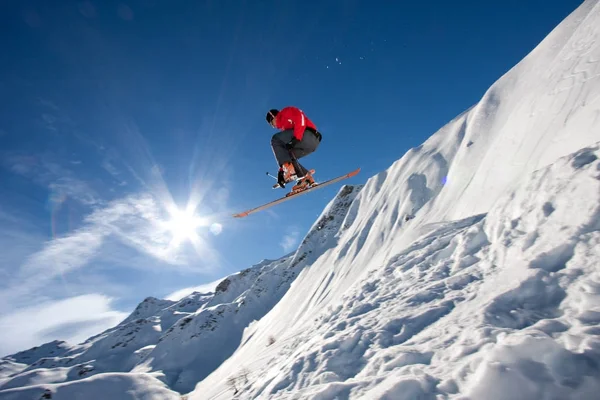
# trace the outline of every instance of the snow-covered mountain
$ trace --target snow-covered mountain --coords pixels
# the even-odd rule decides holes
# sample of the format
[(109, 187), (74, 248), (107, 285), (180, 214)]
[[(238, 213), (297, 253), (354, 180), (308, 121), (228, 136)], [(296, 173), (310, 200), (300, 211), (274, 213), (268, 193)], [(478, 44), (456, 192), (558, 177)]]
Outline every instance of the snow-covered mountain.
[(362, 186), (343, 186), (306, 235), (298, 250), (278, 260), (265, 260), (222, 281), (213, 293), (195, 293), (177, 302), (148, 298), (121, 324), (76, 346), (55, 342), (11, 356), (0, 363), (0, 399), (40, 398), (47, 389), (54, 399), (68, 399), (75, 391), (91, 398), (106, 387), (125, 398), (180, 398), (176, 391), (194, 399), (596, 399), (600, 388), (600, 2), (587, 0), (549, 34), (529, 55), (492, 85), (479, 102)]
[[(71, 393), (70, 390), (94, 390), (108, 377), (123, 387), (152, 384), (160, 395), (176, 393), (164, 388), (164, 382), (177, 391), (184, 392), (192, 390), (198, 381), (216, 369), (238, 346), (245, 328), (265, 315), (286, 292), (299, 272), (324, 252), (336, 245), (336, 235), (344, 231), (342, 223), (354, 199), (360, 190), (360, 186), (344, 186), (326, 208), (296, 251), (278, 260), (264, 260), (258, 264), (226, 278), (210, 293), (193, 293), (178, 301), (162, 300), (150, 297), (138, 305), (131, 315), (114, 328), (90, 338), (80, 345), (70, 346), (64, 342), (52, 342), (5, 358), (0, 366), (0, 399), (32, 393), (39, 398), (47, 389), (57, 393)], [(75, 381), (88, 381), (94, 385), (87, 386), (79, 383), (72, 389)], [(143, 396), (140, 391), (132, 391), (138, 396)], [(123, 372), (134, 372), (131, 377)]]

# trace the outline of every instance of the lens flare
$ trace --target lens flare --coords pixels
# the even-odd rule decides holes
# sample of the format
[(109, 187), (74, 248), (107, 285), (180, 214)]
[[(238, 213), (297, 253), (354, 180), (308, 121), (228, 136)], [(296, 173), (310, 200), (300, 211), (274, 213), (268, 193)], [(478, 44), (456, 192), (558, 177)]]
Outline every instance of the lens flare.
[(200, 227), (207, 226), (207, 221), (197, 215), (194, 209), (186, 208), (185, 210), (181, 210), (175, 207), (169, 208), (170, 220), (166, 221), (166, 228), (170, 231), (173, 236), (172, 241), (172, 245), (176, 247), (186, 240), (190, 241), (193, 243), (199, 241), (198, 230)]

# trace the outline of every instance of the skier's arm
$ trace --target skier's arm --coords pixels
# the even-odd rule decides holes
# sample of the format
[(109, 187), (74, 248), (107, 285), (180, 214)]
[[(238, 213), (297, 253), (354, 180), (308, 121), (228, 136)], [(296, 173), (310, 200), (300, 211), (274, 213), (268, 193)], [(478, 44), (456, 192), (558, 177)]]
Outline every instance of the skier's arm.
[(294, 136), (298, 141), (302, 140), (304, 132), (306, 128), (306, 125), (304, 113), (300, 110), (296, 108), (290, 108), (290, 118), (294, 125)]

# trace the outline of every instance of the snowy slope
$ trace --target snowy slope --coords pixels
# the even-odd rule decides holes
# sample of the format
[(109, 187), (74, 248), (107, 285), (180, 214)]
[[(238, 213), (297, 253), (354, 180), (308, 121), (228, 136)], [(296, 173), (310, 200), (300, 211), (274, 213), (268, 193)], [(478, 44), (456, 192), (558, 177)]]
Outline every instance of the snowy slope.
[[(231, 398), (237, 388), (241, 398), (414, 398), (440, 395), (444, 398), (551, 398), (589, 398), (598, 385), (598, 287), (597, 212), (599, 196), (597, 150), (568, 155), (600, 140), (600, 4), (588, 0), (559, 25), (532, 53), (488, 89), (481, 101), (438, 131), (420, 147), (413, 149), (387, 170), (369, 180), (351, 206), (336, 247), (324, 253), (299, 275), (291, 288), (271, 312), (247, 330), (241, 347), (211, 375), (198, 384), (190, 399)], [(498, 388), (523, 384), (520, 394)], [(264, 345), (270, 335), (277, 339), (271, 346)], [(584, 313), (585, 325), (576, 315)]]
[(59, 357), (65, 354), (69, 350), (69, 346), (66, 342), (57, 340), (33, 348), (25, 351), (20, 352), (10, 356), (11, 360), (17, 363), (30, 364), (42, 358)]
[(66, 383), (94, 376), (103, 376), (110, 372), (140, 372), (163, 371), (159, 379), (180, 391), (191, 391), (200, 377), (208, 375), (238, 347), (244, 328), (268, 312), (287, 290), (302, 268), (314, 261), (315, 257), (336, 244), (334, 236), (342, 229), (341, 224), (361, 186), (344, 186), (330, 203), (304, 239), (297, 251), (279, 260), (268, 260), (225, 278), (212, 293), (193, 293), (177, 301), (162, 300), (150, 297), (141, 302), (131, 314), (117, 326), (88, 339), (82, 344), (71, 346), (64, 342), (55, 341), (5, 358), (0, 369), (0, 400), (18, 388), (36, 387), (35, 392), (53, 385)]
[(280, 299), (303, 268), (314, 262), (317, 257), (336, 245), (336, 235), (343, 230), (342, 223), (355, 197), (360, 191), (360, 187), (344, 186), (326, 208), (321, 216), (313, 226), (295, 253), (276, 261), (267, 260), (251, 269), (245, 270), (222, 281), (216, 289), (216, 294), (207, 307), (199, 310), (194, 314), (181, 320), (162, 336), (159, 343), (133, 371), (162, 371), (166, 376), (166, 383), (177, 391), (186, 392), (192, 390), (197, 382), (207, 376), (232, 354), (239, 345), (244, 331), (253, 321), (261, 319)]
[(27, 364), (19, 363), (9, 360), (2, 359), (0, 362), (0, 389), (6, 381), (10, 379), (10, 377), (16, 375), (20, 372), (27, 368)]
[(122, 373), (105, 373), (74, 382), (55, 384), (34, 385), (20, 388), (0, 390), (0, 399), (7, 400), (17, 400), (60, 399), (69, 400), (73, 399), (102, 400), (108, 399), (115, 400), (181, 400), (181, 395), (169, 389), (155, 376), (148, 374)]
[[(489, 213), (443, 223), (361, 279), (336, 302), (314, 312), (302, 326), (274, 329), (269, 314), (264, 320), (278, 340), (272, 345), (248, 342), (222, 368), (198, 386), (191, 399), (231, 398), (234, 392), (228, 382), (229, 377), (237, 378), (241, 398), (359, 398), (380, 399), (450, 398), (495, 399), (595, 399), (600, 386), (600, 145), (565, 158), (523, 180), (518, 187), (501, 198)], [(241, 364), (251, 372), (242, 378)]]
[(177, 302), (157, 299), (151, 297), (147, 298), (133, 311), (131, 315), (115, 327), (93, 337), (78, 345), (70, 345), (61, 341), (55, 341), (9, 356), (2, 360), (0, 371), (0, 395), (4, 390), (32, 385), (61, 383), (85, 378), (106, 372), (128, 372), (151, 351), (165, 331), (175, 324), (178, 320), (191, 314), (204, 306), (212, 298), (212, 294), (193, 293)]

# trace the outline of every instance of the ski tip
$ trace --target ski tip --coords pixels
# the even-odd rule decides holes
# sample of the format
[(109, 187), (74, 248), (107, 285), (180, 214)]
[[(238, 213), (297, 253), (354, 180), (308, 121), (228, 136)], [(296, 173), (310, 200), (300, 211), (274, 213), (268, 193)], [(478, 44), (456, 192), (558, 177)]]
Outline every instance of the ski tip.
[(243, 213), (239, 213), (233, 214), (234, 219), (235, 218), (240, 218), (245, 217), (249, 215), (249, 212), (241, 212)]
[(349, 174), (350, 177), (354, 176), (358, 174), (360, 172), (361, 168), (360, 167), (350, 173)]

